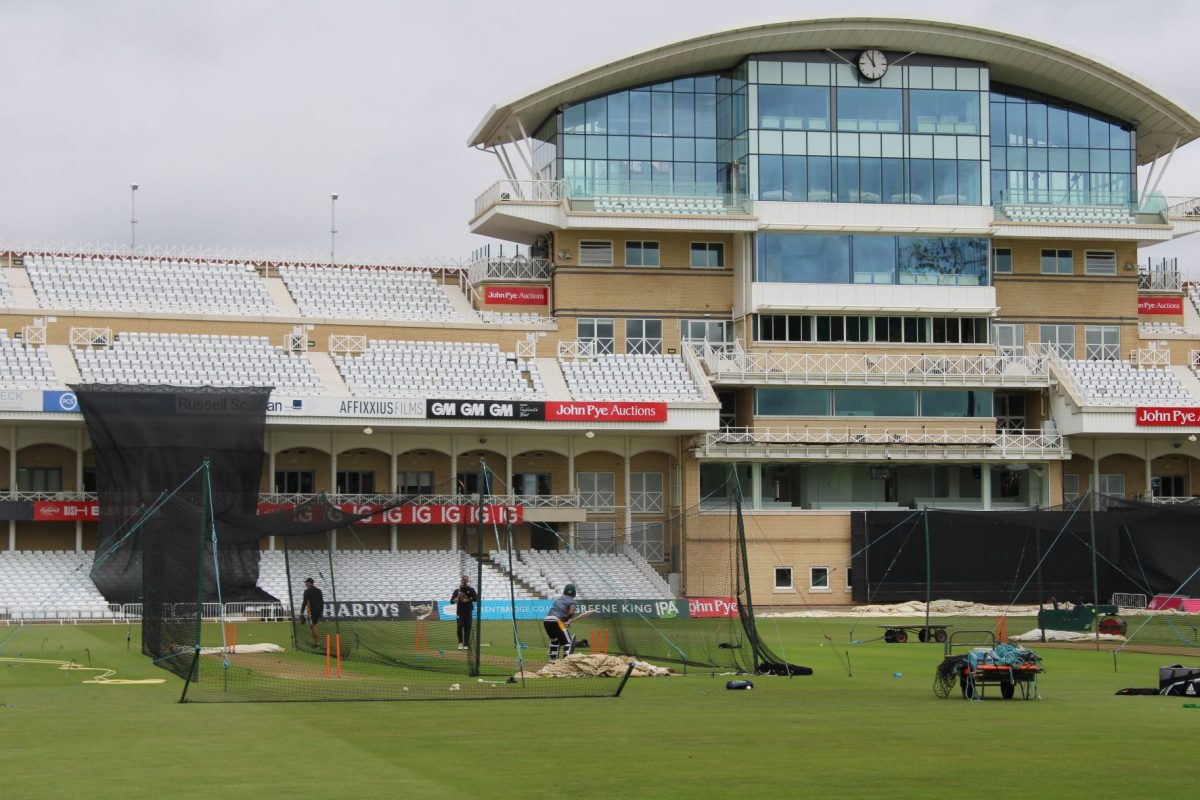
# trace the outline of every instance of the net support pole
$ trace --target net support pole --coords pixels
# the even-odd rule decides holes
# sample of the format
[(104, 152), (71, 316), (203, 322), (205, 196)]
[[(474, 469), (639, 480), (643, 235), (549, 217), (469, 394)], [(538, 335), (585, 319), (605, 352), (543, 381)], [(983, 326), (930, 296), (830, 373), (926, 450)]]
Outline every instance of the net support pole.
[(636, 661), (632, 660), (629, 663), (626, 671), (614, 693), (614, 697), (618, 697), (620, 696), (636, 665)]
[(478, 599), (475, 605), (475, 623), (473, 627), (473, 641), (468, 645), (473, 647), (474, 655), (473, 663), (470, 664), (469, 675), (476, 676), (480, 675), (482, 609), (483, 597), (482, 593), (483, 575), (483, 540), (484, 536), (483, 515), (487, 493), (488, 479), (488, 467), (485, 458), (481, 457), (480, 462), (479, 494), (477, 504), (476, 535), (476, 570), (477, 574), (476, 587)]
[(1089, 527), (1091, 554), (1092, 584), (1093, 594), (1093, 617), (1092, 624), (1096, 649), (1099, 650), (1098, 605), (1099, 607), (1098, 574), (1096, 552), (1095, 507), (1096, 503), (1092, 501), (1089, 505)]
[(924, 533), (925, 555), (926, 586), (925, 601), (925, 637), (927, 641), (930, 637), (928, 637), (930, 621), (931, 589), (931, 553), (930, 544), (929, 511), (926, 507), (924, 514)]
[[(1040, 538), (1040, 528), (1035, 527), (1034, 531), (1035, 537), (1035, 553), (1036, 557), (1035, 566), (1035, 571), (1037, 582), (1038, 603), (1039, 611), (1044, 610), (1044, 598), (1041, 545)], [(1046, 637), (1045, 630), (1039, 625), (1040, 638), (1043, 643), (1046, 642)]]
[(753, 657), (755, 662), (752, 666), (756, 672), (761, 659), (760, 650), (762, 646), (757, 632), (750, 583), (750, 575), (748, 567), (748, 558), (742, 509), (742, 497), (740, 484), (736, 486), (735, 497), (736, 523), (745, 598), (745, 624), (751, 641)]

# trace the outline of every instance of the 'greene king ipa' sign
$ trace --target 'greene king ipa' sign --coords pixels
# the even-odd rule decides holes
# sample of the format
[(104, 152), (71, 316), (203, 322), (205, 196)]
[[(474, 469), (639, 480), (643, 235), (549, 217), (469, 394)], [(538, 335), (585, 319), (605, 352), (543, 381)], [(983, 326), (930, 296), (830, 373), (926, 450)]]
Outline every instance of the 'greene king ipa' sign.
[(1200, 407), (1136, 407), (1135, 425), (1141, 427), (1200, 427)]

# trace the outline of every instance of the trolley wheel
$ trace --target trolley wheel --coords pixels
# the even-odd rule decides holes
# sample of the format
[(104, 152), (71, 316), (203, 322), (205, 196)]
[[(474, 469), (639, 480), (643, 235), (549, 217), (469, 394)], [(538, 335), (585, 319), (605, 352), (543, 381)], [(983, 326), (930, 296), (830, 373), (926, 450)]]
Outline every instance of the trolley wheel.
[(948, 636), (946, 630), (940, 628), (935, 630), (933, 635), (936, 642), (941, 643), (946, 643)]
[(921, 643), (926, 643), (929, 639), (929, 633), (927, 628), (921, 628), (918, 632), (918, 638)]
[(885, 643), (895, 643), (896, 641), (897, 631), (893, 629), (886, 629), (883, 635), (883, 639)]
[(1001, 696), (1002, 694), (1003, 699), (1010, 700), (1014, 698), (1016, 686), (1014, 682), (1009, 681), (1005, 681), (1000, 684)]
[(908, 640), (908, 632), (902, 629), (897, 629), (894, 634), (896, 643), (906, 643)]

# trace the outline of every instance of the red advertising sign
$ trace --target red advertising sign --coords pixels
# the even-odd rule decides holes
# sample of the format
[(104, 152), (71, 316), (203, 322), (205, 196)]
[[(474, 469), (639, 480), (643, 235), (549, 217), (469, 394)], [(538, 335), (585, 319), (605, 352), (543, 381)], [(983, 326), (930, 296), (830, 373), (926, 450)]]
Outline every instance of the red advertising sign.
[(484, 298), (486, 304), (525, 305), (546, 305), (548, 301), (548, 289), (544, 287), (486, 287)]
[(99, 519), (99, 504), (95, 501), (87, 501), (70, 500), (66, 501), (34, 501), (34, 521), (95, 521)]
[(1135, 421), (1136, 426), (1153, 427), (1200, 427), (1200, 407), (1137, 407)]
[(1183, 311), (1183, 301), (1181, 297), (1138, 297), (1138, 313), (1142, 315), (1181, 315)]
[(686, 597), (689, 607), (689, 616), (694, 618), (731, 617), (738, 617), (738, 604), (736, 598), (728, 597)]
[(547, 401), (545, 405), (545, 421), (608, 422), (666, 422), (668, 414), (666, 402), (624, 402), (580, 401), (569, 402), (557, 401)]
[[(355, 523), (369, 525), (407, 525), (476, 524), (480, 519), (479, 508), (474, 505), (404, 505), (387, 509)], [(520, 524), (523, 520), (523, 506), (485, 505), (482, 510), (482, 523), (487, 524)], [(354, 516), (372, 513), (381, 507), (377, 505), (360, 504), (338, 504), (343, 512)], [(285, 504), (259, 503), (258, 514), (268, 514), (293, 507)], [(317, 512), (320, 507), (314, 507), (312, 511)]]

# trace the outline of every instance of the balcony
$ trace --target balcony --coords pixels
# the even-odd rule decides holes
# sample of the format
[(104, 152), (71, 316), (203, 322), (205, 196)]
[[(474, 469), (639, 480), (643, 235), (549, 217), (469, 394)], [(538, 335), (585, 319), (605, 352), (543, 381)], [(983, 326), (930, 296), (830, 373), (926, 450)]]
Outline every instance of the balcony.
[(817, 385), (994, 387), (999, 386), (1048, 387), (1050, 380), (1048, 361), (1044, 356), (883, 354), (865, 353), (789, 353), (765, 351), (744, 351), (739, 342), (725, 344), (691, 340), (688, 345), (704, 365), (712, 383), (719, 385)]
[(1138, 265), (1138, 286), (1139, 292), (1183, 292), (1183, 276), (1178, 267), (1177, 258), (1164, 258), (1156, 262), (1149, 261), (1144, 265)]
[(636, 181), (611, 181), (578, 179), (566, 182), (571, 211), (625, 214), (668, 215), (666, 216), (746, 214), (747, 195), (725, 193), (719, 185), (691, 182), (675, 182), (664, 184)]
[[(299, 505), (311, 502), (322, 497), (328, 502), (340, 505), (362, 506), (403, 504), (407, 505), (472, 506), (479, 503), (479, 495), (469, 494), (419, 495), (384, 494), (296, 494), (264, 493), (259, 495), (259, 504), (278, 505)], [(586, 517), (586, 508), (580, 495), (518, 495), (499, 494), (486, 496), (485, 505), (521, 506), (524, 510), (525, 522), (561, 522), (584, 521)]]
[(527, 282), (544, 283), (549, 280), (553, 265), (548, 259), (518, 255), (509, 257), (485, 257), (474, 260), (467, 269), (467, 277), (472, 285), (493, 281), (511, 283)]
[(807, 459), (830, 459), (842, 461), (961, 461), (974, 462), (1068, 460), (1071, 454), (1061, 434), (1038, 431), (1012, 430), (987, 431), (929, 427), (881, 428), (808, 426), (801, 428), (732, 428), (698, 436), (694, 452), (701, 458), (772, 460)]

